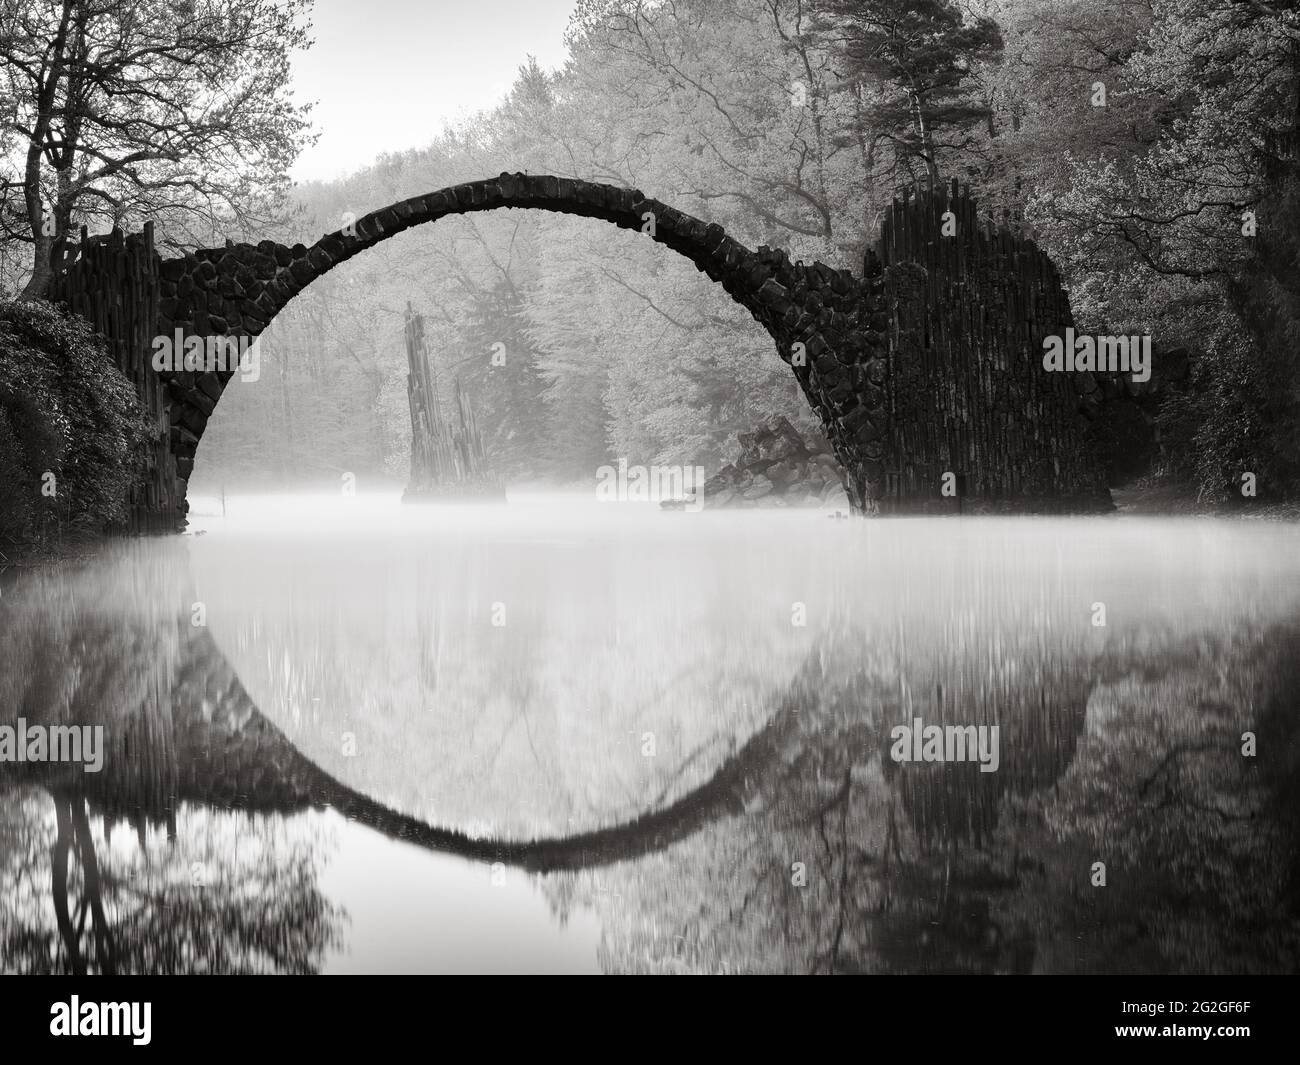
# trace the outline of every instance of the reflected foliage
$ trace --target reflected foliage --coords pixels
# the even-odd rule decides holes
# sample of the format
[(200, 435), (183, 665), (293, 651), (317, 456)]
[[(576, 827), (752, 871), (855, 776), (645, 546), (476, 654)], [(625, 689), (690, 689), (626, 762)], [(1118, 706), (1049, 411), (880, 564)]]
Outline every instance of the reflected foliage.
[(101, 773), (85, 773), (79, 765), (0, 762), (0, 966), (7, 972), (52, 973), (313, 972), (339, 934), (340, 913), (318, 891), (319, 830), (307, 822), (246, 821), (185, 791), (196, 761), (187, 750), (195, 720), (211, 719), (216, 702), (195, 691), (195, 641), (177, 606), (187, 598), (173, 559), (131, 550), (128, 566), (100, 564), (44, 569), (4, 588), (0, 601), (0, 707), (0, 724), (101, 724), (106, 754)]

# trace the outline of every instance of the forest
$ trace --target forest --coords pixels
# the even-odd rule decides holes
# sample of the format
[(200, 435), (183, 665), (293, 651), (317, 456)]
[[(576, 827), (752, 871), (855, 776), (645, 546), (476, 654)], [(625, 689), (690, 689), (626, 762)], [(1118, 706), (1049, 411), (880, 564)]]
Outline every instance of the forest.
[[(1198, 0), (990, 0), (984, 3), (694, 0), (673, 4), (583, 2), (569, 30), (570, 63), (560, 72), (525, 66), (503, 105), (433, 139), (427, 150), (380, 158), (346, 181), (295, 188), (295, 231), (316, 234), (402, 197), (505, 170), (558, 173), (634, 187), (721, 225), (745, 244), (784, 247), (795, 257), (858, 270), (877, 233), (879, 213), (903, 185), (932, 178), (969, 181), (983, 208), (1026, 225), (1062, 269), (1081, 331), (1151, 336), (1161, 396), (1152, 418), (1160, 449), (1153, 473), (1204, 499), (1234, 494), (1233, 471), (1254, 470), (1263, 494), (1286, 498), (1300, 486), (1295, 460), (1296, 216), (1297, 12), (1277, 5)], [(489, 451), (510, 481), (579, 482), (616, 456), (638, 463), (717, 465), (731, 456), (736, 435), (779, 413), (811, 432), (815, 422), (764, 333), (686, 264), (598, 223), (513, 212), (428, 226), (313, 287), (300, 312), (268, 348), (269, 380), (219, 421), (202, 479), (337, 477), (337, 469), (402, 476), (409, 453), (400, 312), (408, 299), (427, 316), (441, 376), (459, 375), (481, 410)], [(506, 366), (492, 366), (493, 345), (505, 345)]]
[[(739, 241), (860, 272), (884, 210), (903, 187), (955, 178), (969, 185), (982, 210), (1031, 234), (1060, 268), (1080, 332), (1151, 337), (1153, 378), (1132, 474), (1202, 504), (1233, 499), (1246, 469), (1266, 499), (1292, 499), (1300, 489), (1295, 440), (1300, 383), (1294, 352), (1300, 313), (1300, 3), (1287, 0), (579, 0), (567, 32), (568, 63), (551, 71), (530, 58), (499, 105), (450, 127), (429, 130), (426, 148), (356, 160), (357, 171), (339, 181), (290, 183), (288, 165), (311, 137), (309, 112), (289, 99), (293, 53), (309, 44), (299, 2), (271, 7), (223, 0), (214, 9), (255, 11), (279, 37), (231, 73), (231, 113), (222, 129), (177, 123), (172, 151), (147, 166), (123, 162), (148, 153), (144, 131), (93, 112), (77, 126), (82, 152), (60, 162), (55, 146), (69, 141), (75, 93), (42, 133), (28, 64), (6, 67), (5, 158), (37, 165), (13, 168), (0, 188), (0, 276), (13, 297), (37, 298), (80, 227), (135, 229), (152, 218), (161, 248), (220, 245), (221, 239), (307, 241), (405, 197), (506, 171), (558, 174), (631, 187), (723, 227)], [(781, 415), (811, 435), (817, 423), (764, 331), (685, 262), (596, 221), (514, 211), (448, 219), (392, 239), (309, 286), (261, 341), (262, 375), (230, 389), (198, 455), (197, 490), (331, 482), (351, 471), (362, 486), (405, 481), (412, 451), (403, 334), (407, 307), (422, 315), (442, 403), (450, 404), (456, 379), (475, 408), (495, 474), (512, 484), (578, 485), (612, 461), (717, 466), (735, 456), (737, 435)], [(35, 54), (39, 28), (10, 0), (2, 49), (13, 65)], [(225, 39), (214, 63), (252, 45)], [(240, 111), (258, 96), (272, 103), (259, 113)], [(21, 343), (0, 325), (0, 345)]]

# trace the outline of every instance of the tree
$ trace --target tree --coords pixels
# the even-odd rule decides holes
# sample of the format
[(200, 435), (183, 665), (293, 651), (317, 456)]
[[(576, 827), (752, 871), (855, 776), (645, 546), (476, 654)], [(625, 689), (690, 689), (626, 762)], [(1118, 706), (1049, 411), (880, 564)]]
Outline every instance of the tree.
[[(1149, 26), (1133, 25), (1128, 13), (1109, 0), (1075, 1), (1048, 14), (1057, 77), (1045, 78), (1042, 66), (1026, 74), (1040, 85), (1059, 80), (1060, 95), (1039, 98), (1038, 111), (1057, 125), (1058, 157), (1042, 166), (1030, 158), (1033, 186), (1026, 209), (1071, 285), (1075, 312), (1084, 325), (1106, 323), (1109, 332), (1151, 334), (1156, 347), (1191, 351), (1191, 390), (1164, 402), (1167, 423), (1183, 427), (1165, 438), (1166, 452), (1193, 476), (1204, 496), (1236, 498), (1242, 472), (1255, 473), (1265, 494), (1284, 497), (1300, 491), (1294, 441), (1300, 418), (1300, 381), (1291, 352), (1300, 329), (1295, 232), (1300, 171), (1300, 94), (1300, 16), (1293, 5), (1207, 0), (1169, 0), (1151, 6)], [(1084, 107), (1089, 81), (1104, 76), (1107, 90), (1105, 107)], [(1123, 20), (1140, 33), (1116, 33)]]
[(546, 449), (546, 410), (543, 396), (545, 384), (537, 364), (538, 352), (531, 336), (526, 295), (504, 271), (500, 280), (479, 292), (463, 335), (465, 358), (468, 362), (465, 373), (474, 405), (478, 408), (488, 462), (503, 476), (513, 480), (538, 474), (536, 460), (537, 451)]
[(309, 138), (306, 107), (293, 104), (289, 94), (290, 54), (310, 45), (304, 20), (310, 0), (0, 0), (0, 137), (16, 144), (22, 165), (14, 172), (0, 171), (0, 224), (5, 238), (32, 244), (31, 271), (23, 297), (42, 297), (59, 267), (74, 225), (120, 225), (154, 217), (165, 240), (173, 243), (195, 229), (215, 234), (268, 219), (288, 185), (287, 170)]
[(814, 27), (830, 46), (840, 52), (849, 80), (867, 80), (878, 87), (879, 95), (860, 116), (874, 137), (890, 141), (900, 162), (910, 173), (912, 161), (919, 162), (933, 181), (939, 180), (941, 154), (958, 152), (971, 144), (966, 132), (989, 116), (989, 108), (972, 93), (972, 74), (976, 64), (994, 59), (1003, 47), (997, 22), (981, 16), (968, 23), (951, 0), (816, 0), (821, 17)]
[(871, 193), (867, 159), (842, 132), (850, 128), (855, 99), (836, 88), (830, 55), (810, 33), (810, 0), (687, 0), (669, 5), (637, 0), (582, 0), (567, 38), (573, 57), (561, 89), (585, 102), (585, 124), (600, 134), (586, 139), (581, 176), (633, 185), (721, 225), (743, 243), (786, 246), (794, 256), (815, 257), (841, 267), (860, 264)]

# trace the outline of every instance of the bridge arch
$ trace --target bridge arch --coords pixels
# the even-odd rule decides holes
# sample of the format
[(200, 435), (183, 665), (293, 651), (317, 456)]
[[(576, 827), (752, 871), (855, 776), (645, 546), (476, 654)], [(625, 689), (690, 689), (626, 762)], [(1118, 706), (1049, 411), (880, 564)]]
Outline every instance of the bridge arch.
[[(768, 332), (822, 423), (847, 476), (850, 497), (856, 506), (867, 505), (883, 491), (885, 359), (883, 297), (880, 283), (820, 264), (794, 263), (781, 249), (749, 249), (726, 234), (720, 225), (710, 224), (631, 189), (559, 177), (516, 173), (458, 185), (405, 200), (373, 212), (311, 244), (287, 246), (270, 241), (199, 250), (160, 263), (157, 336), (257, 338), (300, 291), (341, 263), (407, 229), (453, 215), (512, 208), (534, 209), (605, 220), (621, 228), (637, 231), (675, 251), (716, 282)], [(199, 440), (233, 371), (160, 370), (171, 399), (171, 448), (180, 478), (188, 481)]]
[(683, 256), (722, 288), (768, 332), (819, 419), (844, 473), (850, 503), (861, 512), (921, 510), (1094, 511), (1113, 507), (1106, 486), (1109, 439), (1102, 412), (1125, 390), (1117, 375), (1046, 372), (1041, 341), (1074, 325), (1068, 297), (1048, 256), (1023, 234), (980, 215), (968, 191), (956, 185), (906, 191), (884, 214), (879, 241), (865, 256), (861, 276), (820, 263), (793, 262), (781, 249), (747, 249), (723, 230), (634, 190), (555, 176), (508, 173), (399, 201), (311, 244), (232, 243), (163, 260), (153, 250), (151, 226), (132, 236), (83, 237), (77, 258), (57, 280), (52, 295), (93, 322), (159, 425), (150, 467), (132, 493), (134, 528), (174, 528), (186, 509), (185, 496), (199, 441), (233, 371), (156, 367), (147, 349), (162, 338), (256, 338), (309, 283), (361, 252), (407, 229), (452, 215), (519, 207), (589, 217), (637, 231)]

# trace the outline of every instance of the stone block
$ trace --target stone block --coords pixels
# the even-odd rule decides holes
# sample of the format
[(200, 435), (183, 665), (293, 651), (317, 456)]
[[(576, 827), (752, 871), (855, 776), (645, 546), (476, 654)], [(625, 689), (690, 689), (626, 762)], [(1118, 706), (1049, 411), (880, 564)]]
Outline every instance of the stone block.
[[(188, 405), (198, 411), (205, 420), (215, 411), (216, 401), (201, 391), (197, 389), (188, 394), (187, 399)], [(182, 416), (181, 425), (191, 425)]]
[(221, 398), (224, 387), (223, 383), (217, 373), (209, 372), (201, 375), (197, 378), (195, 392), (203, 394), (214, 403)]

